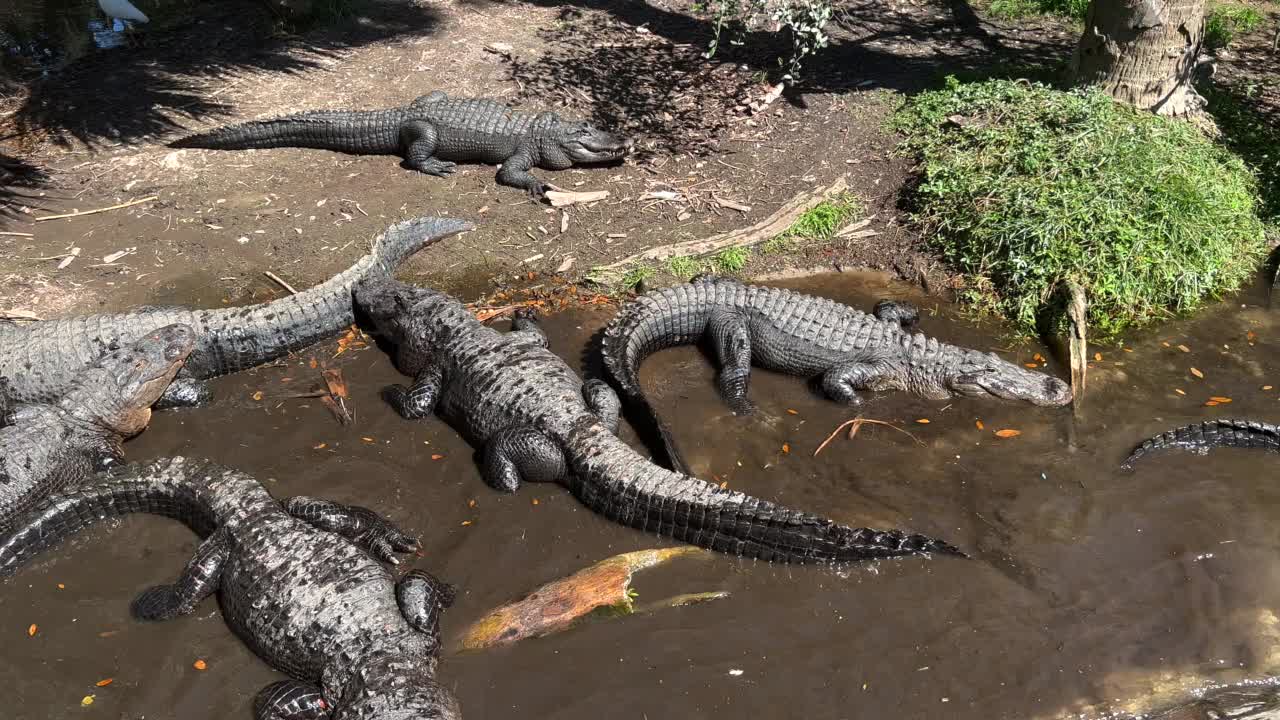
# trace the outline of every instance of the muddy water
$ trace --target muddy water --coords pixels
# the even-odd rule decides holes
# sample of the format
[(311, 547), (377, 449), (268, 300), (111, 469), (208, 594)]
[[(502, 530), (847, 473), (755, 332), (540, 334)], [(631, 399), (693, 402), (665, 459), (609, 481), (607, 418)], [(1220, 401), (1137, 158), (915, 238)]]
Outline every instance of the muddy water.
[[(1155, 457), (1130, 475), (1115, 470), (1136, 439), (1175, 424), (1226, 414), (1280, 420), (1280, 375), (1272, 375), (1279, 326), (1250, 294), (1128, 342), (1131, 352), (1104, 346), (1085, 415), (1074, 424), (1067, 412), (973, 399), (934, 402), (892, 393), (869, 398), (864, 416), (897, 423), (915, 437), (874, 426), (813, 453), (831, 430), (854, 414), (810, 394), (800, 380), (756, 371), (751, 392), (762, 412), (754, 420), (730, 417), (714, 395), (711, 366), (695, 348), (666, 351), (645, 364), (645, 380), (701, 476), (850, 522), (909, 528), (945, 538), (972, 552), (972, 559), (906, 559), (839, 570), (777, 566), (723, 557), (683, 561), (638, 577), (641, 602), (680, 592), (728, 590), (729, 599), (590, 625), (508, 649), (446, 658), (441, 670), (470, 718), (581, 718), (618, 717), (1011, 718), (1086, 717), (1185, 696), (1192, 686), (1263, 678), (1280, 671), (1274, 606), (1280, 595), (1280, 487), (1270, 481), (1277, 458), (1240, 451)], [(376, 348), (335, 353), (333, 344), (275, 366), (218, 381), (218, 403), (196, 411), (157, 413), (151, 429), (127, 446), (137, 460), (178, 453), (215, 458), (253, 472), (279, 496), (310, 494), (376, 508), (421, 537), (425, 550), (415, 564), (439, 574), (464, 590), (443, 624), (450, 635), (498, 603), (611, 554), (665, 543), (590, 514), (558, 486), (530, 485), (514, 496), (498, 496), (481, 483), (470, 449), (440, 421), (404, 422), (377, 399), (382, 385), (401, 380)], [(8, 718), (250, 718), (253, 693), (279, 677), (230, 635), (213, 600), (179, 621), (146, 625), (127, 618), (128, 601), (145, 586), (171, 581), (196, 545), (188, 530), (162, 518), (135, 517), (90, 532), (6, 582), (0, 595), (0, 696)], [(1046, 348), (1005, 343), (997, 328), (979, 326), (876, 276), (846, 274), (784, 283), (865, 307), (886, 294), (926, 303), (923, 330), (951, 341), (996, 349), (1027, 363)], [(310, 390), (310, 357), (343, 369), (356, 421), (342, 428), (317, 400), (281, 397)], [(576, 364), (607, 312), (575, 311), (546, 319), (554, 351)], [(1209, 396), (1231, 397), (1229, 405), (1203, 406)], [(996, 439), (997, 429), (1021, 430), (1016, 438)]]

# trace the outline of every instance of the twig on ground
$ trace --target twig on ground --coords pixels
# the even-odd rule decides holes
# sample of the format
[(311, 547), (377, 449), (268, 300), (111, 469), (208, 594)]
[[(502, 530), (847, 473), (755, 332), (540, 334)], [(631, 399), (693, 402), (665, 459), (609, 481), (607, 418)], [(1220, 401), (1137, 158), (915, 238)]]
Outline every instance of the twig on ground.
[(264, 271), (264, 275), (275, 282), (295, 296), (298, 292), (298, 291), (277, 275), (270, 271)]
[(30, 237), (34, 237), (34, 233), (30, 233), (7, 231), (0, 231), (0, 236)]
[(863, 424), (872, 424), (886, 426), (908, 436), (919, 445), (924, 446), (926, 444), (909, 432), (890, 423), (885, 421), (863, 418), (859, 416), (838, 425), (813, 453), (815, 457), (842, 432), (845, 428), (849, 428), (849, 439), (853, 439)]
[(159, 197), (154, 195), (128, 202), (107, 207), (69, 213), (38, 217), (34, 220), (37, 222), (58, 219), (76, 217), (120, 209), (140, 204), (157, 200)]

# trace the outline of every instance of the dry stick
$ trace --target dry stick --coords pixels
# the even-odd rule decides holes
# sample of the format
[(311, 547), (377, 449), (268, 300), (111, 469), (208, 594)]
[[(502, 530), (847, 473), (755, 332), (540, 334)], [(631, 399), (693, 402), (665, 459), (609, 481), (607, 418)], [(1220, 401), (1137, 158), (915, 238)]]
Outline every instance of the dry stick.
[(35, 219), (36, 222), (57, 219), (68, 218), (99, 213), (124, 208), (143, 203), (157, 200), (158, 196), (152, 196), (147, 197), (116, 205), (100, 208), (63, 214), (39, 217)]
[(1069, 359), (1071, 370), (1072, 407), (1078, 412), (1081, 406), (1086, 387), (1087, 371), (1087, 340), (1086, 336), (1087, 318), (1087, 301), (1085, 291), (1077, 282), (1070, 281), (1067, 286), (1069, 294), (1068, 314), (1070, 321)]
[(596, 267), (597, 272), (615, 270), (636, 262), (655, 260), (662, 261), (679, 256), (704, 256), (730, 246), (753, 246), (784, 233), (798, 217), (830, 197), (849, 189), (843, 176), (826, 188), (800, 194), (766, 219), (755, 225), (714, 236), (710, 238), (660, 246), (632, 255), (612, 264)]
[(16, 232), (6, 231), (0, 231), (0, 236), (32, 237), (34, 237), (33, 233)]
[(296, 295), (299, 292), (278, 276), (270, 271), (264, 271), (264, 275), (277, 283), (292, 294)]
[(848, 426), (850, 428), (849, 439), (854, 437), (863, 424), (873, 424), (886, 426), (908, 436), (921, 446), (926, 445), (912, 434), (888, 422), (884, 421), (863, 418), (860, 416), (840, 424), (821, 444), (814, 452), (815, 457)]

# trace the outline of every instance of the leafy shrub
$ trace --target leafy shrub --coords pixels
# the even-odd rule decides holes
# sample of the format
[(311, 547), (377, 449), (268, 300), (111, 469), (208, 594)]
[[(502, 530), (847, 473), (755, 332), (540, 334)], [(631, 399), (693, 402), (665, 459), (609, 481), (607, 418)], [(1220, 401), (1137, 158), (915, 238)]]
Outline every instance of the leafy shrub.
[(824, 28), (834, 12), (829, 0), (711, 0), (706, 6), (700, 3), (694, 7), (714, 15), (714, 35), (710, 43), (707, 55), (711, 57), (719, 50), (726, 30), (733, 36), (762, 27), (776, 31), (784, 30), (789, 33), (792, 45), (791, 55), (786, 60), (788, 77), (798, 76), (804, 58), (827, 46), (829, 40)]
[(1237, 288), (1251, 273), (1266, 250), (1262, 225), (1255, 213), (1255, 180), (1242, 161), (1186, 123), (1136, 111), (1095, 90), (1060, 91), (1024, 81), (995, 80), (965, 85), (949, 77), (945, 89), (923, 93), (905, 103), (890, 122), (906, 135), (901, 149), (920, 158), (923, 178), (912, 199), (929, 242), (957, 268), (971, 277), (966, 299), (1010, 318), (1026, 331), (1033, 330), (1065, 281), (1078, 281), (1090, 294), (1089, 323), (1104, 335), (1201, 305), (1205, 300)]
[(1253, 7), (1243, 5), (1228, 4), (1212, 6), (1206, 13), (1204, 43), (1210, 49), (1224, 48), (1230, 44), (1237, 33), (1248, 33), (1260, 27), (1264, 19), (1261, 13)]

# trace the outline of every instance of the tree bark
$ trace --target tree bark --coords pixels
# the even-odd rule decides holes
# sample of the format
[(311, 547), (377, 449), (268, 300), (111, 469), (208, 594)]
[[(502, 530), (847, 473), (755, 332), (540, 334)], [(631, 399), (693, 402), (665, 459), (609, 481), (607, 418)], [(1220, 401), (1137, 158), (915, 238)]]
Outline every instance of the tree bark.
[(1071, 70), (1075, 84), (1099, 86), (1118, 100), (1164, 115), (1184, 116), (1200, 113), (1205, 102), (1191, 84), (1200, 55), (1204, 31), (1205, 0), (1093, 0), (1088, 10), (1085, 29), (1072, 61)]

